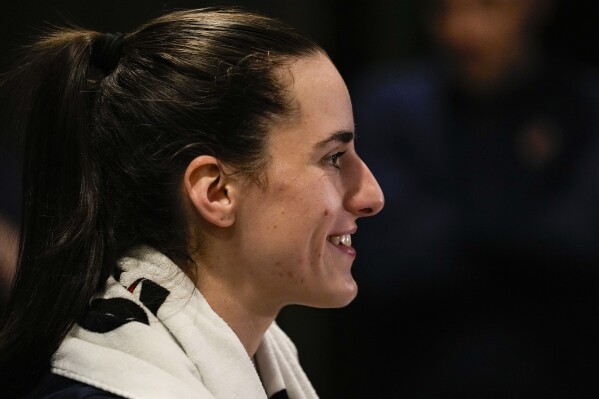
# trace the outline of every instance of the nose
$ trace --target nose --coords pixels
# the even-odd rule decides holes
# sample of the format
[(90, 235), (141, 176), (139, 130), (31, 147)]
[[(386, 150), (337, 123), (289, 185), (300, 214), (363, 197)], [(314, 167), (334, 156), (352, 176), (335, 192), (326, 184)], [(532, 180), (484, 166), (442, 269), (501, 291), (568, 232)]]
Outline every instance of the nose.
[(358, 217), (363, 217), (372, 216), (381, 211), (384, 205), (384, 195), (377, 181), (365, 163), (360, 158), (356, 174), (350, 177), (350, 188), (347, 193), (346, 198), (346, 209)]

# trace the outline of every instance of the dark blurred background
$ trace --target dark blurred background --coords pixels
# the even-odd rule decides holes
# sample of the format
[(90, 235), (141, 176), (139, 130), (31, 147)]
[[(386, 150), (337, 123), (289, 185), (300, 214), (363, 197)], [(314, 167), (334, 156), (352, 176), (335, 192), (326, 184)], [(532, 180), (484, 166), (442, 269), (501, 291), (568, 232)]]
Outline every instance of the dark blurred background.
[[(519, 0), (271, 1), (60, 1), (25, 1), (5, 3), (0, 19), (0, 66), (3, 71), (14, 57), (16, 49), (49, 24), (73, 23), (105, 32), (127, 31), (166, 10), (222, 4), (236, 4), (283, 19), (320, 43), (328, 52), (347, 81), (354, 104), (358, 136), (356, 146), (377, 177), (386, 195), (387, 206), (379, 216), (362, 222), (354, 240), (358, 256), (353, 270), (361, 290), (356, 300), (344, 309), (322, 310), (293, 307), (284, 310), (278, 320), (298, 346), (301, 361), (322, 398), (570, 398), (599, 397), (599, 92), (596, 8), (591, 0)], [(12, 140), (4, 140), (0, 149), (0, 270), (0, 293), (7, 293), (18, 225), (19, 154)]]

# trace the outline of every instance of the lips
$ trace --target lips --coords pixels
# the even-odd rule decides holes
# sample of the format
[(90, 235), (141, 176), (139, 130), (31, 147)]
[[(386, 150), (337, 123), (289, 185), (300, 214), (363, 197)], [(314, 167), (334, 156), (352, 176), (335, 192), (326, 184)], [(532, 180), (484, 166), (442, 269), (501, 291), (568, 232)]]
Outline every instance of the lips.
[(349, 234), (344, 234), (342, 235), (332, 235), (327, 237), (327, 240), (333, 244), (334, 245), (341, 245), (349, 247), (351, 247), (352, 242), (351, 239), (351, 235)]

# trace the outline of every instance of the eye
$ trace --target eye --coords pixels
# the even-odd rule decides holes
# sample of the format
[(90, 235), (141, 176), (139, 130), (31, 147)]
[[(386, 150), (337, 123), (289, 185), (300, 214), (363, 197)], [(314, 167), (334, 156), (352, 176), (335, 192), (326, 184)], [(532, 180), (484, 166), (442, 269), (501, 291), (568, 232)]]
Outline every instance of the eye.
[(340, 169), (338, 162), (339, 158), (345, 154), (345, 151), (341, 152), (338, 152), (331, 155), (325, 158), (324, 161), (327, 165)]

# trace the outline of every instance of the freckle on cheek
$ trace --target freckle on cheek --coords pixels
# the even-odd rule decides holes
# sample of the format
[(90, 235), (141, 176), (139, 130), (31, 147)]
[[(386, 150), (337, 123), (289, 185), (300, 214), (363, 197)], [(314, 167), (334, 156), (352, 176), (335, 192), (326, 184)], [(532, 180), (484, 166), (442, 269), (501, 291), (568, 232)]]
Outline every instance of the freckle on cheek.
[(329, 211), (327, 209), (326, 211), (325, 209), (324, 214), (325, 217), (329, 215)]

